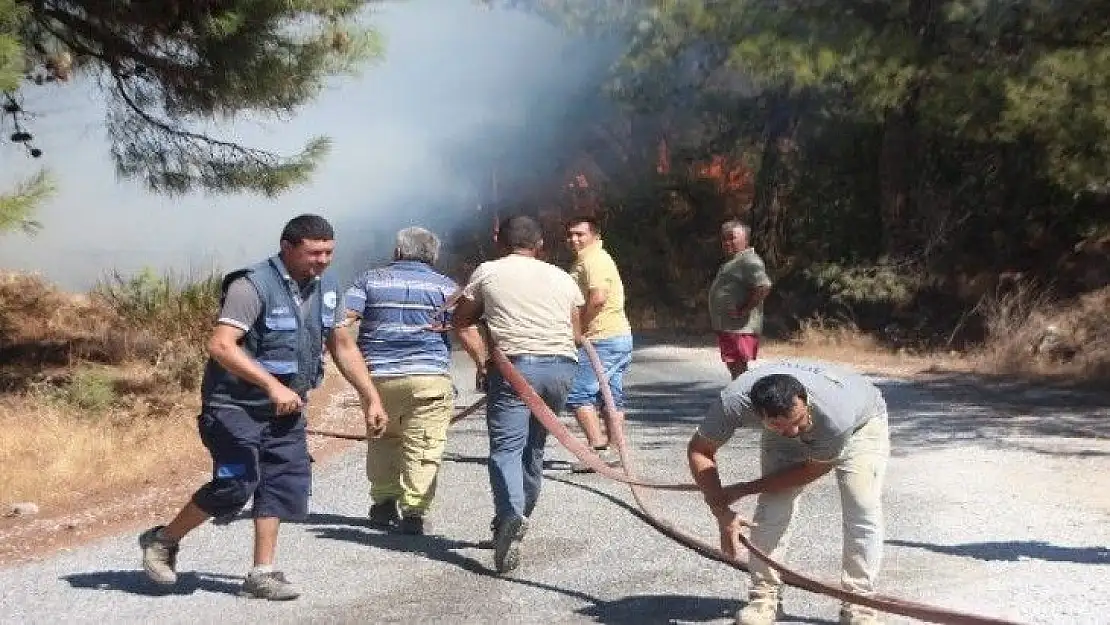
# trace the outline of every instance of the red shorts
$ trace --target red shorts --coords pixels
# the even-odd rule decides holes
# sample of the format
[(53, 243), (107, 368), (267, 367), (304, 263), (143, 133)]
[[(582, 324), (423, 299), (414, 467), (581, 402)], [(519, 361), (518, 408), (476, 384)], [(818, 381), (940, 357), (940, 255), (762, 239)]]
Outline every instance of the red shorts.
[(717, 337), (722, 361), (726, 363), (741, 362), (746, 363), (757, 359), (760, 337), (755, 334), (742, 334), (726, 332), (718, 332)]

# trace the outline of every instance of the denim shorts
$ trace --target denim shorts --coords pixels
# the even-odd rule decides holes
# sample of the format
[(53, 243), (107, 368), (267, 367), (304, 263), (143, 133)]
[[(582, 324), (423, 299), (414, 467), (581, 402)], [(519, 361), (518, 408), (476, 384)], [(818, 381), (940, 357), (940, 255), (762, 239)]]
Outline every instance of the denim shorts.
[[(622, 410), (624, 406), (623, 377), (631, 364), (633, 347), (633, 339), (630, 334), (597, 340), (592, 342), (608, 378), (609, 388), (617, 409)], [(594, 371), (589, 358), (584, 349), (580, 348), (576, 375), (566, 403), (568, 408), (573, 410), (585, 406), (602, 407), (603, 403), (599, 381)]]

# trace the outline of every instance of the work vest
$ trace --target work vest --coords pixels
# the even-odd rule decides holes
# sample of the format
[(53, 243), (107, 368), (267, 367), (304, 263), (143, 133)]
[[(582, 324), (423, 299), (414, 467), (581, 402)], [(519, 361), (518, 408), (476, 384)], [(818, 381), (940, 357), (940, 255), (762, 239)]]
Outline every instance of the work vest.
[[(230, 284), (240, 277), (246, 277), (256, 289), (262, 301), (262, 313), (241, 341), (242, 348), (266, 370), (304, 399), (309, 391), (319, 385), (323, 378), (324, 344), (332, 332), (338, 300), (338, 282), (326, 271), (307, 301), (303, 314), (276, 262), (276, 256), (255, 265), (229, 273), (223, 280), (221, 302)], [(202, 385), (202, 399), (205, 405), (235, 405), (250, 409), (273, 410), (271, 400), (263, 389), (234, 376), (210, 357), (206, 365)]]

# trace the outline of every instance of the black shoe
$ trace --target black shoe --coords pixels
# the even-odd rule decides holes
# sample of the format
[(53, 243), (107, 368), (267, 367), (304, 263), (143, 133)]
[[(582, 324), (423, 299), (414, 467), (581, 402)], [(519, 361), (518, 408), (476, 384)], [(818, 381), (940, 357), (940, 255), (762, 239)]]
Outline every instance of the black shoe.
[(424, 524), (424, 518), (420, 516), (404, 516), (400, 521), (397, 528), (399, 533), (409, 535), (424, 535), (425, 531)]
[(401, 522), (401, 515), (396, 500), (390, 499), (372, 505), (369, 510), (369, 525), (374, 528), (388, 530), (395, 528)]
[(521, 558), (520, 551), (520, 543), (528, 530), (528, 522), (525, 518), (514, 515), (500, 523), (494, 536), (494, 560), (495, 568), (498, 573), (506, 573), (515, 569), (519, 566)]

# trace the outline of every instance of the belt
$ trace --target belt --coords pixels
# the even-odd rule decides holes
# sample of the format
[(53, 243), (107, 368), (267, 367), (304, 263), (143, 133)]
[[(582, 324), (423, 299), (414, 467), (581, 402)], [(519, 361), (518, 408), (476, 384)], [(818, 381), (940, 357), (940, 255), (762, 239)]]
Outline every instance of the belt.
[(551, 355), (529, 354), (522, 354), (518, 355), (507, 355), (507, 359), (514, 364), (523, 363), (577, 363), (577, 359), (563, 355)]

